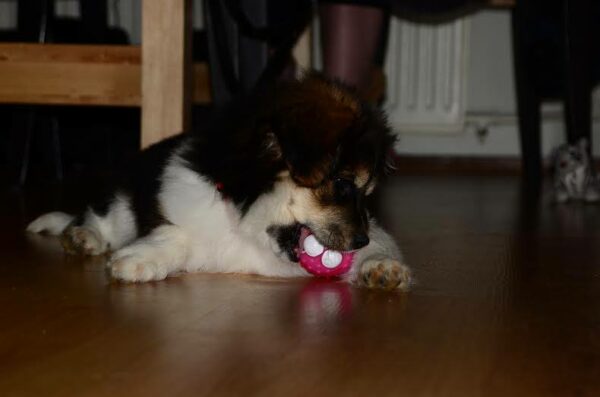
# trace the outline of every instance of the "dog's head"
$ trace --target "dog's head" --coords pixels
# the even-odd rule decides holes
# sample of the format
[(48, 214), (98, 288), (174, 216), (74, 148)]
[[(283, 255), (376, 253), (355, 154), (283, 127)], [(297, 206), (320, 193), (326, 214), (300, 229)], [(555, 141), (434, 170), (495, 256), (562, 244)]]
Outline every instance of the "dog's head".
[(273, 225), (269, 231), (290, 258), (294, 260), (297, 238), (302, 227), (308, 228), (324, 246), (335, 250), (346, 251), (359, 249), (369, 243), (368, 230), (369, 224), (365, 202), (384, 173), (394, 139), (381, 112), (358, 100), (351, 91), (341, 85), (315, 75), (311, 75), (301, 80), (281, 86), (273, 97), (266, 146), (273, 156), (279, 158), (285, 168), (284, 176), (291, 187), (285, 210), (290, 213), (293, 223), (285, 225)]

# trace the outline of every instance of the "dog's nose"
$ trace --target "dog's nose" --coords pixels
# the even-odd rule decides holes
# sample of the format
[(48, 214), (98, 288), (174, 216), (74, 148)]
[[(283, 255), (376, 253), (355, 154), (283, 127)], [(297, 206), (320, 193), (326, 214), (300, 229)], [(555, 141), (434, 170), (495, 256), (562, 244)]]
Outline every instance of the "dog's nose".
[(369, 244), (369, 238), (366, 234), (362, 233), (361, 233), (354, 235), (352, 245), (354, 249), (358, 249), (363, 247)]

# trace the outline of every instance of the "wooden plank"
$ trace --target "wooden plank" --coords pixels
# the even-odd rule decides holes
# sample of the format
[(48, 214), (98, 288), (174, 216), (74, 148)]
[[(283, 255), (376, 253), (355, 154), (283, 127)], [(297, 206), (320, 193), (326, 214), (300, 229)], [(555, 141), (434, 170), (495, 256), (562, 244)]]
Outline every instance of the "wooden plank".
[(191, 112), (191, 75), (192, 71), (191, 58), (191, 0), (143, 0), (142, 6), (142, 147), (146, 147), (163, 139), (189, 129)]
[[(9, 43), (0, 43), (0, 103), (27, 104), (134, 106), (141, 106), (141, 50), (139, 46), (70, 45)], [(194, 102), (201, 104), (210, 103), (208, 67), (203, 63), (193, 64), (194, 75), (191, 87)]]
[(139, 48), (124, 46), (41, 45), (37, 44), (6, 44), (0, 44), (0, 103), (59, 104), (84, 104), (126, 106), (135, 106), (140, 104)]
[(4, 65), (0, 63), (0, 84), (0, 103), (47, 104), (105, 105), (120, 106), (136, 106), (140, 104), (139, 73), (139, 65), (107, 65), (72, 63), (63, 63), (57, 62), (48, 64), (34, 63), (14, 63)]
[(73, 63), (100, 63), (123, 64), (139, 64), (141, 59), (139, 46), (122, 45), (82, 45), (60, 44), (13, 43), (0, 43), (0, 62), (25, 62), (46, 63), (50, 61), (56, 62)]

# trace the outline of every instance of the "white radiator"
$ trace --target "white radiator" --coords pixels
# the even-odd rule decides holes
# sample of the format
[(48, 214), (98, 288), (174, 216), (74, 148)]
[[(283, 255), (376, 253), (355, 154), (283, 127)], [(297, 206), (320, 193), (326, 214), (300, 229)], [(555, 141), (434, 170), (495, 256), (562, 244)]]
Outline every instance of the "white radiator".
[(385, 107), (389, 114), (390, 123), (394, 130), (403, 133), (455, 133), (463, 130), (465, 115), (465, 86), (466, 78), (468, 21), (464, 19), (438, 25), (417, 24), (393, 19), (391, 23), (386, 66), (387, 84), (387, 99)]

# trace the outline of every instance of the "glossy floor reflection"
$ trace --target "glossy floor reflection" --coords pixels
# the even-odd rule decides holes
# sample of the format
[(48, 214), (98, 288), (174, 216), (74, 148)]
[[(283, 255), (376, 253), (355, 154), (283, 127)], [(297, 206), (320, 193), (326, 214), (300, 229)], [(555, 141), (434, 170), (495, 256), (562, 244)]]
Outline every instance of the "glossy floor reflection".
[(254, 396), (600, 396), (600, 206), (579, 205), (555, 206), (543, 197), (536, 200), (521, 194), (516, 177), (398, 177), (392, 179), (383, 196), (382, 215), (388, 227), (399, 240), (418, 280), (410, 293), (363, 291), (344, 284), (309, 279), (287, 281), (235, 276), (192, 275), (144, 285), (114, 285), (105, 276), (102, 259), (77, 260), (63, 256), (56, 240), (19, 234), (19, 229), (33, 216), (56, 205), (72, 209), (86, 194), (64, 195), (62, 188), (45, 197), (34, 191), (23, 194), (5, 192), (0, 199), (0, 396), (180, 396)]

